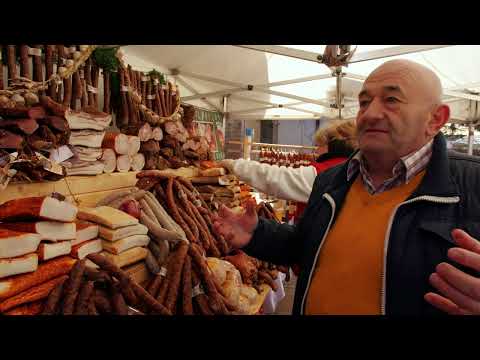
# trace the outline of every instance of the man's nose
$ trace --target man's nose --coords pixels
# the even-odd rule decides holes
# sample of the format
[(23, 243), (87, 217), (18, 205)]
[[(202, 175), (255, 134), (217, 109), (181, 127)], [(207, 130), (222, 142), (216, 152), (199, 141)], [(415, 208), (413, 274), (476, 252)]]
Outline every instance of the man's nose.
[(384, 109), (383, 105), (380, 100), (381, 99), (373, 99), (368, 106), (366, 110), (362, 115), (363, 120), (366, 121), (373, 121), (383, 119), (385, 114), (384, 113)]

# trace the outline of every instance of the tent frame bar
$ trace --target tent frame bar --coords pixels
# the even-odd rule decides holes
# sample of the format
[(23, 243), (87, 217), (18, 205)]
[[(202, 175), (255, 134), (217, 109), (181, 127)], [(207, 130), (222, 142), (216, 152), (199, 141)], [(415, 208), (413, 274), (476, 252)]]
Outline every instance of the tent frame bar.
[[(342, 77), (363, 82), (367, 78), (362, 75), (342, 72), (342, 66), (338, 66), (331, 74), (322, 74), (256, 85), (246, 84), (194, 73), (177, 69), (171, 69), (170, 74), (176, 77), (182, 84), (195, 95), (182, 97), (182, 101), (201, 100), (214, 109), (221, 112), (214, 104), (206, 99), (210, 97), (223, 96), (249, 91), (264, 93), (298, 101), (293, 103), (281, 104), (276, 104), (269, 102), (260, 102), (271, 106), (266, 107), (247, 109), (229, 113), (231, 114), (245, 113), (274, 108), (284, 108), (315, 115), (322, 116), (318, 112), (306, 110), (295, 106), (302, 104), (311, 104), (338, 109), (338, 118), (342, 117), (342, 109), (354, 108), (356, 104), (344, 105), (341, 92), (342, 84)], [(335, 103), (331, 104), (327, 101), (308, 98), (270, 89), (272, 87), (332, 78), (336, 76), (336, 92)], [(394, 47), (354, 54), (348, 63), (353, 63), (437, 49), (455, 45), (402, 45)], [(316, 62), (322, 63), (322, 54), (275, 45), (232, 45), (239, 47)], [(178, 75), (232, 87), (227, 89), (205, 93), (200, 93)], [(480, 101), (480, 95), (460, 92), (470, 87), (477, 87), (480, 83), (472, 83), (450, 89), (444, 89), (444, 95), (455, 98)], [(240, 97), (245, 101), (259, 102), (245, 97)], [(234, 98), (241, 98), (234, 94)]]

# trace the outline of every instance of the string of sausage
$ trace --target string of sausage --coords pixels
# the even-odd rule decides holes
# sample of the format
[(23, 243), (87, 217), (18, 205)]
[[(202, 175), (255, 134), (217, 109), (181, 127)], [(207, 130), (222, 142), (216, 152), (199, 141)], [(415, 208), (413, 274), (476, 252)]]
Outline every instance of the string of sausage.
[(140, 299), (151, 309), (155, 312), (164, 315), (171, 315), (171, 312), (167, 309), (160, 303), (153, 298), (148, 292), (135, 282), (123, 271), (105, 257), (99, 254), (89, 254), (87, 258), (112, 275), (116, 277), (120, 282), (125, 281), (125, 283), (131, 286), (136, 295)]
[[(193, 299), (193, 301), (196, 305), (201, 315), (215, 315), (213, 311), (211, 310), (209, 305), (208, 303), (208, 299), (205, 293), (201, 293), (196, 295)], [(192, 275), (192, 283), (193, 289), (195, 289), (201, 286), (200, 276), (198, 275), (197, 270), (192, 267), (191, 271)]]
[(57, 313), (57, 312), (64, 286), (64, 282), (61, 282), (50, 292), (42, 313), (44, 315), (53, 315)]
[(172, 177), (168, 179), (167, 186), (166, 197), (168, 207), (171, 211), (173, 217), (176, 222), (181, 226), (185, 233), (189, 241), (194, 242), (195, 239), (189, 227), (185, 222), (181, 216), (176, 205), (173, 193), (173, 186), (174, 178)]
[(180, 205), (178, 208), (177, 206), (177, 210), (182, 218), (186, 223), (190, 229), (192, 233), (193, 238), (190, 241), (197, 243), (198, 243), (199, 239), (199, 230), (195, 222), (186, 212)]
[(87, 92), (88, 102), (88, 106), (94, 106), (94, 95), (90, 88), (91, 86), (92, 88), (92, 61), (89, 57), (85, 63), (85, 77)]
[[(59, 72), (59, 68), (64, 66), (64, 53), (65, 53), (64, 49), (64, 45), (58, 45), (56, 46), (57, 52), (57, 73)], [(56, 91), (54, 100), (57, 102), (62, 102), (63, 84), (63, 82), (59, 82), (56, 87)]]
[(62, 313), (65, 315), (69, 315), (73, 314), (74, 306), (78, 293), (81, 283), (82, 278), (85, 268), (85, 260), (81, 260), (76, 262), (71, 271), (70, 276), (65, 285), (64, 297), (62, 307)]
[(188, 243), (182, 242), (177, 246), (175, 254), (171, 260), (171, 270), (170, 275), (169, 288), (167, 293), (166, 300), (164, 305), (170, 312), (174, 313), (174, 307), (176, 303), (178, 295), (180, 285), (181, 281), (181, 277), (182, 271), (189, 247)]
[(100, 70), (97, 64), (93, 62), (92, 63), (92, 86), (94, 90), (93, 95), (94, 104), (93, 104), (96, 110), (98, 110), (98, 94), (97, 92), (99, 76), (99, 70)]
[(182, 296), (183, 294), (182, 301), (183, 315), (194, 315), (193, 309), (192, 298), (192, 278), (191, 263), (191, 259), (189, 255), (187, 255), (184, 264), (182, 275), (182, 282), (183, 286), (182, 291)]
[(165, 86), (161, 85), (159, 87), (159, 100), (160, 102), (163, 115), (163, 116), (167, 116), (169, 115), (167, 112), (165, 101), (165, 96), (164, 87)]
[[(200, 215), (207, 225), (208, 223), (207, 232), (210, 236), (211, 241), (210, 243), (213, 249), (211, 251), (213, 257), (221, 253), (218, 257), (225, 255), (229, 252), (229, 248), (224, 238), (220, 236), (213, 231), (213, 225), (209, 214), (211, 214), (207, 204), (200, 197), (196, 197), (190, 189), (196, 192), (196, 190), (187, 178), (180, 177), (176, 179), (181, 183), (183, 191), (187, 194), (188, 199), (192, 202), (195, 209)], [(204, 203), (204, 207), (196, 205)]]
[(29, 49), (28, 45), (20, 45), (20, 72), (21, 76), (27, 78), (31, 80), (30, 66), (29, 61)]
[[(42, 82), (43, 80), (43, 72), (42, 59), (41, 55), (35, 55), (33, 58), (33, 80), (38, 82)], [(40, 45), (34, 45), (34, 48), (39, 49), (41, 52), (42, 46)], [(43, 91), (42, 89), (42, 93), (43, 95)]]
[[(0, 90), (2, 90), (4, 89), (4, 85), (3, 70), (4, 70), (3, 65), (3, 59), (0, 59)], [(1, 45), (0, 47), (0, 51), (4, 52), (3, 51), (3, 49)]]
[(190, 244), (189, 253), (191, 256), (193, 262), (196, 266), (199, 272), (202, 281), (205, 286), (205, 290), (208, 296), (209, 304), (212, 310), (217, 314), (226, 314), (225, 306), (222, 302), (218, 292), (214, 284), (205, 259), (201, 254), (201, 252), (197, 245), (193, 244)]
[[(55, 49), (54, 45), (45, 45), (45, 57), (46, 79), (50, 79), (50, 78), (53, 74), (53, 58)], [(55, 96), (55, 83), (51, 82), (48, 85), (48, 96), (49, 96), (53, 99)]]
[(207, 223), (198, 210), (187, 193), (188, 191), (185, 186), (177, 182), (177, 189), (179, 197), (182, 202), (184, 206), (188, 208), (193, 219), (196, 220), (198, 226), (200, 230), (200, 234), (202, 235), (203, 245), (204, 249), (207, 250), (212, 247), (214, 257), (221, 257), (209, 230)]
[(10, 85), (11, 80), (13, 80), (17, 78), (16, 62), (16, 49), (15, 45), (7, 45), (7, 54), (8, 74), (8, 78), (9, 80), (8, 85)]

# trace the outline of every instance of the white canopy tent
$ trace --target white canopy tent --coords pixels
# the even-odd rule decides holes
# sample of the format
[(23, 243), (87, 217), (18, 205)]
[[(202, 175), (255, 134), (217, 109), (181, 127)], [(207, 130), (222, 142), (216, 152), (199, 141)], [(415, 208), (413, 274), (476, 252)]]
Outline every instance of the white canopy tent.
[(479, 101), (480, 97), (475, 93), (480, 87), (480, 46), (458, 46), (414, 45), (410, 46), (382, 45), (352, 45), (356, 50), (348, 65), (341, 68), (341, 81), (337, 81), (336, 73), (319, 61), (318, 57), (325, 49), (325, 45), (271, 46), (193, 45), (191, 46), (131, 45), (123, 48), (127, 62), (140, 70), (159, 69), (176, 82), (180, 89), (183, 101), (202, 107), (223, 111), (223, 96), (229, 96), (227, 111), (231, 119), (311, 119), (323, 116), (338, 117), (337, 100), (337, 83), (340, 83), (342, 117), (353, 116), (357, 111), (356, 97), (361, 87), (363, 79), (377, 66), (390, 59), (403, 58), (418, 62), (430, 68), (439, 75), (445, 90), (445, 100), (452, 106), (452, 120), (463, 123), (476, 118), (475, 114), (468, 112), (472, 101)]

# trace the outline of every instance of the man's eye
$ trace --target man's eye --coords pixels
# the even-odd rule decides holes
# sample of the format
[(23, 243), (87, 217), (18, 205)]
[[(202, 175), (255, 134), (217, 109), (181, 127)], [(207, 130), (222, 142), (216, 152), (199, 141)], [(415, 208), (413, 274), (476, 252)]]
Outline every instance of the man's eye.
[(364, 107), (368, 106), (369, 102), (368, 100), (361, 100), (360, 102), (359, 100), (359, 105), (360, 107)]
[(398, 102), (398, 99), (394, 97), (387, 97), (386, 100), (388, 103), (394, 103)]

